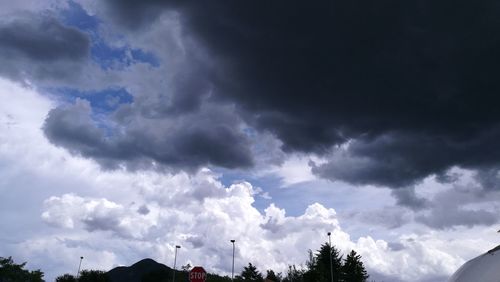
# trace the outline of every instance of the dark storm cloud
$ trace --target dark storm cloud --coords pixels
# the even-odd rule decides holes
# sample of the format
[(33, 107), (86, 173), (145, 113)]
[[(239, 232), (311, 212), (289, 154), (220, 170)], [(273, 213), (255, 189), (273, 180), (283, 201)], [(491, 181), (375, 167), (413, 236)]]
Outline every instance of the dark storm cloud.
[(90, 42), (88, 37), (83, 33), (73, 28), (63, 26), (57, 20), (50, 18), (37, 18), (33, 19), (15, 20), (0, 27), (0, 49), (10, 55), (26, 57), (36, 61), (69, 60), (77, 60), (85, 58), (88, 54)]
[(452, 181), (458, 177), (450, 174), (446, 171), (452, 166), (456, 165), (472, 169), (494, 166), (500, 159), (500, 152), (495, 149), (500, 138), (500, 127), (489, 127), (464, 139), (455, 139), (450, 136), (412, 133), (408, 132), (396, 133), (389, 133), (372, 138), (360, 138), (349, 143), (348, 148), (342, 148), (334, 149), (334, 153), (329, 156), (329, 162), (321, 165), (312, 164), (313, 172), (325, 178), (340, 179), (356, 184), (370, 184), (393, 187), (411, 186), (421, 179), (432, 174), (438, 174), (438, 181)]
[(414, 187), (409, 187), (405, 189), (396, 189), (392, 191), (392, 195), (394, 196), (396, 200), (398, 205), (402, 206), (407, 207), (413, 210), (421, 210), (427, 207), (429, 203), (428, 202), (427, 200), (416, 195)]
[(475, 178), (481, 185), (486, 191), (500, 191), (500, 171), (497, 167), (493, 167), (487, 169), (481, 170), (476, 173)]
[(104, 8), (109, 16), (120, 25), (128, 29), (135, 30), (150, 24), (160, 16), (166, 9), (176, 7), (180, 1), (172, 0), (164, 1), (166, 0), (148, 0), (144, 1), (130, 0), (108, 0), (103, 2), (105, 3)]
[(326, 178), (339, 179), (358, 184), (372, 184), (396, 187), (412, 185), (428, 175), (443, 174), (454, 165), (475, 169), (496, 165), (500, 159), (494, 144), (498, 143), (500, 113), (497, 109), (500, 84), (498, 79), (500, 60), (500, 8), (494, 0), (471, 3), (451, 1), (332, 1), (323, 1), (305, 5), (301, 2), (277, 1), (110, 1), (105, 4), (113, 19), (125, 27), (136, 30), (149, 25), (164, 11), (174, 11), (179, 14), (184, 34), (194, 35), (218, 64), (209, 74), (214, 90), (213, 98), (236, 102), (245, 115), (246, 121), (258, 129), (273, 133), (282, 141), (285, 151), (295, 151), (323, 153), (349, 140), (354, 141), (343, 160), (347, 162), (345, 169), (335, 158), (329, 163), (314, 168), (315, 172)]
[(153, 119), (136, 116), (134, 111), (122, 110), (128, 112), (128, 123), (115, 127), (102, 124), (92, 119), (92, 112), (88, 101), (78, 100), (73, 106), (56, 108), (50, 111), (44, 125), (44, 132), (48, 139), (55, 144), (66, 148), (76, 154), (95, 159), (104, 167), (115, 168), (123, 165), (130, 169), (152, 168), (151, 167), (193, 170), (205, 165), (214, 165), (229, 168), (252, 166), (253, 161), (250, 152), (248, 141), (242, 132), (238, 128), (239, 124), (237, 120), (221, 108), (205, 110), (175, 119)]
[(24, 14), (11, 17), (5, 17), (0, 22), (0, 73), (14, 78), (33, 77), (41, 79), (48, 78), (62, 78), (70, 76), (78, 72), (78, 65), (88, 57), (90, 48), (90, 40), (85, 33), (73, 28), (69, 27), (63, 25), (55, 19), (47, 16), (42, 16), (30, 14)]

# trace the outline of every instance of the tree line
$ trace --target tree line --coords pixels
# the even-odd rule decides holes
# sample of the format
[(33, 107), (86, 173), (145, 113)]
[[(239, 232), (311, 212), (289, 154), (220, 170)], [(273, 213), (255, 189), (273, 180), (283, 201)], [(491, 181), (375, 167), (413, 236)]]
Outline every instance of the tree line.
[[(283, 282), (366, 282), (369, 276), (365, 268), (360, 255), (353, 250), (344, 257), (336, 247), (325, 243), (315, 252), (308, 250), (309, 257), (304, 266), (290, 265), (285, 273), (277, 273), (270, 269), (264, 274), (259, 271), (256, 266), (251, 263), (244, 267), (241, 273), (235, 276), (234, 282), (253, 281), (262, 282), (266, 281)], [(0, 282), (43, 282), (44, 273), (40, 270), (31, 271), (24, 269), (25, 263), (18, 264), (14, 263), (11, 257), (6, 258), (0, 257)], [(78, 278), (70, 274), (65, 274), (57, 277), (55, 282), (111, 282), (110, 278), (105, 271), (95, 270), (84, 270), (79, 273)], [(155, 281), (159, 282), (163, 281), (168, 282), (172, 281), (172, 271), (165, 272), (151, 273), (144, 275), (141, 280), (144, 282)], [(187, 281), (187, 274), (192, 266), (186, 265), (181, 268), (182, 270), (176, 271), (176, 281)], [(207, 281), (212, 282), (230, 282), (231, 278), (227, 276), (220, 276), (216, 274), (208, 274)]]
[(305, 267), (298, 267), (295, 265), (290, 265), (286, 273), (276, 273), (272, 270), (267, 270), (265, 275), (259, 272), (255, 266), (250, 263), (245, 267), (240, 275), (237, 275), (235, 281), (264, 281), (264, 277), (268, 281), (283, 282), (366, 282), (369, 277), (360, 256), (353, 250), (344, 258), (338, 249), (326, 243), (322, 245), (320, 249), (315, 254), (309, 249), (309, 257), (306, 263)]

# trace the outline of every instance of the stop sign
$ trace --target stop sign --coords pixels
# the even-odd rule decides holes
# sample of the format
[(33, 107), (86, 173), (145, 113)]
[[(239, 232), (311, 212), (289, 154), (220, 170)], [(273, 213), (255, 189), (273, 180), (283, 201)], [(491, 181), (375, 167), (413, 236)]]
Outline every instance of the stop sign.
[(195, 266), (189, 273), (189, 281), (192, 282), (205, 282), (206, 278), (206, 271), (200, 266)]

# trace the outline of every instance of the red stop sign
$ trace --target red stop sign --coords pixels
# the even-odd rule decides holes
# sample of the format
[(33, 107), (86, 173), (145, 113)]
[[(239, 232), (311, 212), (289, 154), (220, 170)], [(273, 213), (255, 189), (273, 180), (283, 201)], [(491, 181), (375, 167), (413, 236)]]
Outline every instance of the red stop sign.
[(206, 278), (206, 271), (200, 266), (195, 266), (189, 273), (189, 281), (192, 282), (205, 282)]

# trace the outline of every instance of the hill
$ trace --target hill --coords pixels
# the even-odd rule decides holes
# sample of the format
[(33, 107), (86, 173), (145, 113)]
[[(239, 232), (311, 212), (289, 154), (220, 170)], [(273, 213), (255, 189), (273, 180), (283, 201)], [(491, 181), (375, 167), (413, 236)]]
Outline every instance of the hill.
[[(128, 267), (123, 266), (114, 268), (107, 273), (110, 278), (112, 282), (132, 282), (161, 281), (165, 281), (170, 280), (173, 274), (173, 270), (171, 268), (157, 262), (152, 259), (147, 258), (140, 261)], [(185, 272), (176, 271), (176, 276), (180, 279), (177, 281), (186, 281), (184, 276), (186, 276)]]
[[(172, 281), (173, 273), (173, 269), (152, 259), (148, 258), (140, 261), (128, 267), (123, 266), (114, 268), (106, 273), (109, 278), (110, 278), (111, 282), (168, 282)], [(214, 274), (208, 273), (207, 280), (214, 282), (228, 282), (232, 280), (229, 277), (225, 276), (224, 277)], [(182, 282), (188, 281), (188, 273), (185, 271), (180, 271), (176, 270), (175, 275), (175, 281)]]

